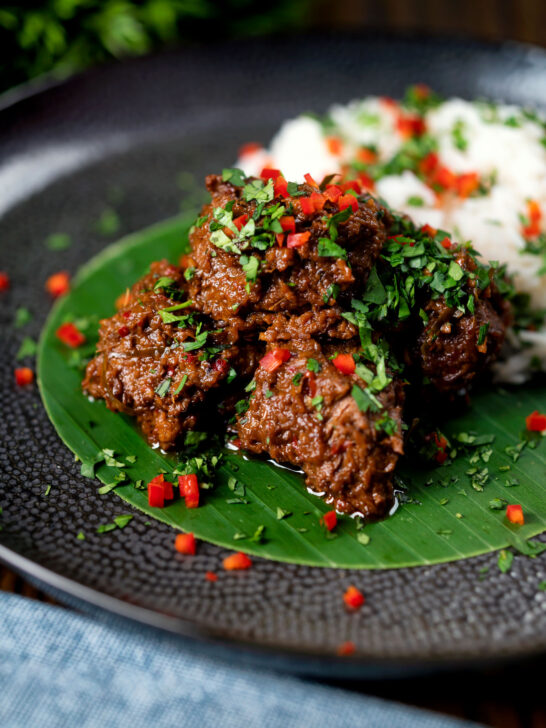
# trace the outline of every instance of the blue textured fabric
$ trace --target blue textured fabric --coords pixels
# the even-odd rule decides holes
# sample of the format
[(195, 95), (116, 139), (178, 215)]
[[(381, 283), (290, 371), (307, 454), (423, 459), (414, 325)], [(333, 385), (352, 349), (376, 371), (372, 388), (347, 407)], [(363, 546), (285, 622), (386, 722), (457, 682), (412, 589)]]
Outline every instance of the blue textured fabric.
[(191, 649), (182, 649), (177, 638), (120, 620), (100, 621), (14, 595), (0, 593), (0, 725), (4, 728), (84, 728), (129, 726), (133, 728), (254, 728), (324, 727), (379, 728), (456, 728), (470, 724), (373, 698), (315, 684), (308, 681), (255, 670), (201, 656)]

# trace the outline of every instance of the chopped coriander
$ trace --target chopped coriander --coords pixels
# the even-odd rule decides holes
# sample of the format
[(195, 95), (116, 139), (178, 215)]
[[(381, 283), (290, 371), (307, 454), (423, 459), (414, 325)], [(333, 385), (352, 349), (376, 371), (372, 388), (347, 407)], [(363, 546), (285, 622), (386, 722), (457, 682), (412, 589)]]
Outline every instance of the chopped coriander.
[(326, 303), (332, 298), (336, 300), (340, 290), (340, 286), (336, 283), (332, 283), (328, 288), (323, 296), (323, 302)]
[(237, 375), (237, 371), (232, 367), (229, 368), (228, 374), (226, 378), (226, 383), (230, 383), (236, 379)]
[(227, 168), (222, 170), (222, 180), (229, 182), (235, 186), (244, 186), (246, 181), (245, 173), (241, 169), (235, 168)]
[(83, 531), (79, 531), (76, 537), (79, 540), (85, 540), (85, 535)]
[(480, 325), (478, 337), (478, 346), (480, 346), (484, 344), (489, 326), (489, 322)]
[(133, 518), (133, 515), (129, 514), (125, 514), (123, 515), (117, 516), (113, 519), (116, 526), (120, 528), (121, 529), (125, 527)]
[(453, 145), (461, 151), (466, 151), (468, 144), (468, 140), (465, 134), (466, 130), (466, 126), (465, 122), (461, 118), (455, 122), (451, 132)]
[(503, 549), (499, 553), (497, 564), (499, 569), (502, 573), (507, 573), (511, 568), (514, 557), (513, 552)]
[(507, 504), (507, 500), (500, 498), (495, 498), (489, 501), (489, 508), (492, 510), (504, 510)]
[(51, 484), (48, 484), (44, 493), (44, 496), (48, 496), (50, 492), (52, 487)]
[(378, 412), (382, 407), (378, 399), (366, 389), (363, 389), (357, 385), (353, 385), (351, 392), (351, 394), (361, 412), (366, 412), (370, 410), (373, 412)]
[(300, 383), (303, 377), (303, 375), (301, 372), (297, 372), (292, 379), (292, 383), (296, 386), (298, 386)]
[(107, 207), (103, 211), (96, 225), (96, 228), (99, 233), (104, 236), (108, 236), (116, 233), (119, 229), (121, 224), (119, 216), (113, 208)]
[(321, 367), (318, 361), (313, 358), (309, 358), (308, 360), (307, 358), (307, 370), (313, 372), (317, 373), (320, 371)]
[(186, 268), (184, 272), (184, 277), (186, 281), (190, 281), (193, 279), (196, 269), (195, 267), (191, 266), (187, 268)]
[(356, 535), (356, 538), (359, 543), (363, 545), (367, 545), (369, 544), (371, 539), (370, 536), (362, 531), (358, 531)]
[(346, 259), (347, 255), (346, 250), (341, 247), (330, 239), (323, 237), (319, 239), (317, 248), (317, 252), (319, 256), (324, 257), (333, 257)]
[(251, 256), (241, 255), (239, 261), (240, 259), (241, 266), (246, 276), (246, 280), (253, 283), (257, 279), (260, 262), (256, 256)]
[(171, 385), (172, 377), (167, 377), (159, 384), (155, 390), (155, 392), (160, 398), (164, 398), (167, 394)]
[(61, 251), (66, 249), (70, 247), (72, 242), (70, 236), (64, 233), (53, 233), (48, 236), (45, 241), (45, 244), (48, 249), (52, 251)]
[(286, 518), (292, 515), (292, 512), (283, 509), (277, 506), (276, 511), (276, 516), (277, 520), (281, 520)]
[(22, 342), (16, 355), (16, 359), (20, 360), (26, 357), (34, 356), (37, 351), (37, 343), (33, 339), (29, 337), (25, 337)]
[(163, 276), (158, 279), (154, 285), (154, 290), (162, 289), (163, 288), (167, 288), (171, 286), (175, 283), (174, 279), (171, 278), (166, 276)]
[(274, 395), (273, 391), (272, 391), (268, 389), (265, 392), (265, 397), (269, 399), (270, 398)]
[(537, 587), (539, 591), (546, 591), (546, 580), (542, 580), (538, 585)]
[(249, 540), (252, 542), (260, 543), (264, 541), (265, 535), (265, 526), (261, 523), (256, 529), (254, 533), (250, 538)]
[(25, 307), (20, 307), (16, 309), (14, 322), (14, 326), (18, 328), (22, 327), (29, 323), (33, 319), (31, 312)]
[(206, 342), (208, 337), (208, 331), (203, 331), (197, 335), (193, 341), (184, 341), (182, 344), (182, 348), (186, 351), (192, 351), (203, 347)]
[(180, 382), (176, 388), (173, 394), (173, 396), (175, 396), (179, 394), (182, 390), (187, 382), (188, 376), (187, 374), (184, 374)]
[(413, 207), (420, 207), (424, 206), (425, 203), (423, 198), (419, 196), (411, 196), (407, 198), (406, 204)]

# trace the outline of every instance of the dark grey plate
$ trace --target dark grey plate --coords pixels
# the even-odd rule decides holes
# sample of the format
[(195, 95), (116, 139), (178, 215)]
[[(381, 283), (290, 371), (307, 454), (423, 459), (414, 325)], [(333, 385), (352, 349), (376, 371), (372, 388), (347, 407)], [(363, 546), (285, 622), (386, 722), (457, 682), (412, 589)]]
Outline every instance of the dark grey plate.
[[(380, 39), (372, 37), (311, 37), (189, 50), (102, 69), (35, 93), (19, 91), (5, 98), (0, 117), (0, 268), (10, 272), (13, 289), (0, 299), (0, 498), (1, 514), (0, 559), (62, 595), (164, 628), (272, 666), (331, 674), (386, 674), (415, 667), (434, 667), (535, 654), (546, 648), (546, 594), (536, 587), (546, 576), (546, 558), (517, 558), (509, 574), (499, 574), (495, 554), (447, 565), (378, 572), (315, 569), (258, 560), (247, 573), (222, 573), (223, 550), (202, 543), (194, 559), (174, 555), (172, 530), (137, 513), (127, 528), (97, 536), (96, 526), (129, 509), (114, 495), (99, 497), (91, 481), (81, 478), (76, 464), (47, 419), (36, 388), (21, 391), (13, 385), (14, 359), (23, 335), (38, 335), (51, 304), (42, 288), (45, 277), (64, 267), (72, 272), (114, 238), (149, 225), (198, 202), (176, 184), (181, 172), (183, 186), (233, 162), (240, 144), (250, 140), (267, 141), (283, 119), (306, 110), (323, 110), (330, 104), (369, 94), (400, 95), (409, 82), (424, 81), (445, 95), (499, 99), (534, 106), (546, 100), (546, 55), (537, 49), (515, 46), (489, 47), (466, 42)], [(368, 601), (358, 614), (346, 613), (341, 597), (349, 583), (360, 587)], [(123, 225), (108, 238), (96, 232), (96, 222), (106, 207), (115, 208)], [(75, 241), (67, 251), (49, 252), (43, 244), (47, 234), (62, 231)], [(35, 317), (23, 330), (12, 327), (16, 307), (27, 306)], [(357, 656), (343, 661), (335, 657), (336, 646), (349, 639), (357, 645)], [(216, 584), (204, 580), (207, 569), (219, 572)], [(87, 536), (83, 542), (75, 538), (81, 529)]]

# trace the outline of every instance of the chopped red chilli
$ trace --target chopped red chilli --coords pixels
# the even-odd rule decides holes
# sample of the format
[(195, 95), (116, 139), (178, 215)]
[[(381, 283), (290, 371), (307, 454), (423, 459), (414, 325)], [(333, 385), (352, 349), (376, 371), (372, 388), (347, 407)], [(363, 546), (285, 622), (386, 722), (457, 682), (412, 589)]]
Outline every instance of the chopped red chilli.
[(526, 417), (526, 426), (529, 431), (538, 432), (542, 432), (546, 430), (546, 415), (542, 414), (536, 410)]
[(77, 328), (73, 323), (64, 323), (56, 330), (56, 337), (66, 345), (72, 348), (77, 348), (83, 344), (86, 340), (86, 338)]
[(355, 653), (356, 649), (354, 642), (350, 641), (345, 641), (338, 646), (337, 651), (338, 656), (350, 656)]
[(337, 513), (333, 510), (324, 514), (320, 519), (321, 524), (329, 531), (331, 531), (336, 527), (337, 523)]
[(223, 561), (223, 568), (228, 571), (233, 570), (245, 570), (251, 567), (252, 563), (251, 559), (245, 554), (241, 552), (237, 552), (227, 557)]
[(285, 362), (289, 360), (291, 355), (290, 351), (287, 349), (277, 348), (279, 349), (274, 349), (266, 353), (264, 357), (260, 360), (260, 366), (269, 372), (273, 372)]
[(175, 538), (175, 547), (176, 551), (182, 554), (187, 555), (195, 555), (196, 551), (196, 543), (195, 538), (193, 533), (179, 533)]
[(522, 506), (518, 504), (514, 504), (512, 505), (508, 505), (506, 509), (506, 516), (509, 521), (513, 524), (518, 525), (524, 525), (525, 521)]
[(8, 290), (10, 286), (10, 281), (9, 277), (7, 273), (3, 271), (0, 271), (0, 292), (4, 292)]
[(334, 365), (341, 373), (346, 374), (353, 374), (356, 368), (356, 364), (354, 359), (352, 355), (348, 354), (339, 354), (331, 361)]
[(365, 602), (365, 598), (363, 594), (353, 585), (349, 586), (344, 594), (343, 599), (345, 604), (349, 609), (354, 610), (359, 609)]
[(300, 247), (304, 245), (309, 241), (311, 234), (308, 230), (307, 232), (289, 234), (287, 238), (287, 248), (296, 248)]
[(199, 505), (199, 488), (197, 476), (194, 474), (190, 474), (186, 475), (180, 476), (178, 478), (181, 495), (185, 498), (185, 503), (187, 508), (197, 508)]
[(52, 275), (46, 280), (45, 287), (46, 290), (52, 297), (57, 298), (69, 292), (70, 288), (70, 278), (68, 272), (62, 271)]
[(18, 386), (25, 386), (31, 384), (34, 380), (34, 374), (33, 370), (27, 367), (23, 367), (15, 369), (15, 381)]

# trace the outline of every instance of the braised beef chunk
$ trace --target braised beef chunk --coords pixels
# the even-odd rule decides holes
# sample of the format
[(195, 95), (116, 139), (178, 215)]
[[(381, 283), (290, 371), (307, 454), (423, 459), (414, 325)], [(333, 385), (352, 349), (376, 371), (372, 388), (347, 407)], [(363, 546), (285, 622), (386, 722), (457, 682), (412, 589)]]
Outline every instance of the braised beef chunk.
[(363, 286), (386, 238), (385, 218), (389, 215), (372, 197), (367, 196), (361, 202), (351, 195), (345, 204), (352, 205), (340, 211), (339, 204), (325, 198), (306, 214), (302, 208), (318, 191), (306, 184), (297, 186), (297, 196), (288, 202), (283, 196), (275, 196), (272, 181), (268, 195), (258, 190), (253, 198), (252, 189), (222, 181), (221, 177), (212, 175), (207, 178), (207, 186), (212, 195), (211, 203), (204, 208), (200, 222), (190, 234), (191, 250), (187, 263), (194, 273), (188, 285), (190, 294), (201, 310), (217, 320), (226, 320), (235, 316), (244, 318), (253, 312), (279, 312), (300, 313), (309, 308), (321, 309), (330, 307), (337, 298), (349, 298), (354, 290)]
[(119, 301), (120, 309), (112, 318), (101, 321), (97, 355), (88, 365), (83, 387), (93, 397), (104, 398), (109, 409), (135, 415), (147, 439), (167, 450), (180, 443), (180, 436), (186, 431), (202, 425), (221, 394), (221, 388), (232, 371), (241, 383), (253, 370), (257, 363), (256, 348), (252, 346), (241, 347), (229, 340), (229, 335), (203, 322), (203, 318), (190, 307), (182, 285), (184, 281), (181, 269), (163, 261), (151, 265), (151, 272), (138, 281)]
[(320, 494), (340, 512), (358, 512), (370, 517), (383, 517), (393, 505), (392, 475), (399, 456), (403, 451), (401, 424), (403, 391), (399, 381), (390, 381), (376, 396), (366, 397), (366, 385), (356, 373), (342, 373), (329, 358), (338, 353), (358, 356), (359, 347), (353, 344), (337, 347), (323, 347), (314, 339), (294, 339), (283, 344), (284, 349), (270, 348), (254, 375), (255, 388), (250, 396), (247, 410), (237, 417), (237, 430), (243, 449), (256, 453), (266, 453), (279, 462), (286, 462), (301, 467), (306, 475), (306, 483), (312, 491)]
[[(459, 309), (448, 305), (444, 296), (428, 300), (422, 308), (428, 320), (418, 335), (415, 346), (408, 348), (408, 358), (419, 370), (421, 374), (434, 390), (446, 394), (468, 391), (474, 379), (488, 369), (497, 358), (505, 338), (507, 326), (510, 322), (510, 308), (500, 295), (491, 276), (489, 282), (481, 289), (472, 278), (465, 286), (473, 299), (472, 311)], [(455, 253), (454, 258), (464, 271), (473, 272), (477, 269), (475, 262), (463, 249)]]
[(422, 403), (466, 393), (476, 378), (485, 372), (498, 355), (511, 319), (503, 272), (477, 263), (475, 252), (428, 227), (416, 228), (408, 218), (387, 210), (354, 182), (317, 184), (306, 175), (306, 184), (290, 184), (274, 169), (261, 180), (244, 177), (239, 170), (226, 170), (223, 175), (206, 178), (211, 198), (190, 232), (191, 248), (177, 267), (162, 260), (118, 300), (118, 313), (102, 321), (96, 356), (89, 364), (83, 386), (94, 397), (103, 398), (110, 409), (135, 415), (148, 440), (166, 449), (182, 445), (185, 433), (194, 428), (224, 430), (236, 427), (242, 448), (303, 469), (308, 487), (331, 503), (338, 511), (376, 517), (387, 514), (393, 503), (393, 472), (403, 449), (402, 412), (405, 401)]

